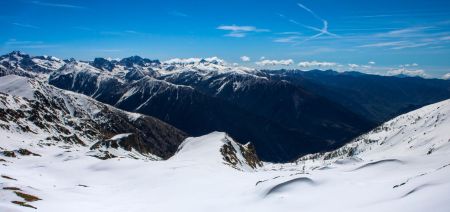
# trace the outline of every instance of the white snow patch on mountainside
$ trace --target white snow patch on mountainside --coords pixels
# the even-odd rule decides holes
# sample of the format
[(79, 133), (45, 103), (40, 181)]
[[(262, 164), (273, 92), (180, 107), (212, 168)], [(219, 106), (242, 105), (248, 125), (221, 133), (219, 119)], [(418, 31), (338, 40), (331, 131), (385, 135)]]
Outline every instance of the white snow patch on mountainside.
[(34, 93), (35, 89), (33, 88), (29, 79), (30, 78), (21, 77), (14, 75), (9, 75), (1, 77), (0, 84), (0, 92), (7, 93), (18, 96), (24, 97), (28, 99), (34, 99)]

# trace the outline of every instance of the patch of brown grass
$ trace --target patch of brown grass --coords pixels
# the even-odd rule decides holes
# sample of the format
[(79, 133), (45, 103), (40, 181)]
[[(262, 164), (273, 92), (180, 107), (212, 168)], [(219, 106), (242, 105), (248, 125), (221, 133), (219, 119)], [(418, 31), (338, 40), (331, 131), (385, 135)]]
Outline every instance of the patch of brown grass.
[(14, 193), (18, 196), (22, 198), (26, 201), (28, 202), (32, 202), (36, 201), (41, 200), (41, 199), (35, 196), (21, 192), (17, 191), (14, 191)]
[(4, 190), (8, 190), (21, 191), (21, 189), (16, 187), (3, 187)]
[(18, 180), (11, 177), (5, 175), (1, 175), (1, 177), (6, 179), (13, 180), (17, 181)]
[(27, 202), (17, 201), (10, 201), (14, 204), (15, 204), (25, 207), (34, 208), (32, 209), (37, 209), (37, 208), (33, 206), (26, 203)]

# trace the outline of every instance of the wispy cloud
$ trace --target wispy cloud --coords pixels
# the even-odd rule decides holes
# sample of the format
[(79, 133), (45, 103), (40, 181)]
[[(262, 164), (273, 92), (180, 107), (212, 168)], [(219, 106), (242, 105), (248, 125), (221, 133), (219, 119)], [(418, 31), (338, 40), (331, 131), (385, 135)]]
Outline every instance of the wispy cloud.
[(51, 44), (47, 44), (42, 41), (34, 41), (22, 40), (10, 39), (4, 43), (4, 45), (10, 47), (8, 48), (17, 49), (45, 49), (59, 47), (59, 45)]
[(170, 15), (180, 17), (189, 17), (189, 15), (186, 15), (188, 14), (175, 10), (173, 10), (167, 13)]
[(265, 29), (260, 29), (253, 26), (247, 26), (229, 25), (220, 25), (222, 26), (218, 26), (217, 29), (227, 31), (229, 31), (229, 33), (224, 35), (230, 37), (234, 37), (239, 38), (246, 37), (248, 33), (253, 32), (268, 32), (271, 30)]
[(18, 49), (47, 49), (52, 48), (59, 47), (59, 45), (45, 44), (37, 44), (35, 45), (29, 45), (17, 46)]
[(40, 29), (39, 28), (38, 26), (28, 24), (20, 23), (14, 22), (16, 23), (12, 23), (13, 25), (24, 28), (36, 29)]
[(369, 44), (359, 46), (357, 47), (364, 48), (374, 47), (377, 48), (388, 47), (393, 50), (400, 50), (404, 49), (421, 47), (426, 46), (433, 44), (433, 42), (417, 42), (417, 43), (409, 41), (394, 41), (390, 42), (381, 42), (377, 43)]
[(125, 33), (135, 34), (139, 34), (140, 33), (134, 30), (125, 30)]
[(264, 60), (256, 62), (255, 64), (259, 66), (288, 66), (293, 64), (295, 62), (291, 59), (287, 59), (285, 60)]
[(295, 43), (299, 41), (302, 37), (298, 36), (289, 36), (287, 37), (286, 37), (274, 39), (274, 42), (281, 43)]
[(98, 33), (105, 35), (118, 36), (128, 36), (132, 35), (137, 36), (149, 35), (148, 33), (136, 31), (134, 30), (126, 30), (122, 31), (102, 31)]
[(302, 33), (300, 32), (279, 32), (281, 33), (277, 33), (275, 34), (282, 35), (302, 35)]
[(244, 56), (240, 57), (241, 61), (245, 62), (249, 62), (251, 59), (251, 58), (247, 56)]
[(68, 4), (53, 3), (49, 2), (37, 1), (32, 1), (31, 3), (36, 5), (50, 7), (68, 8), (73, 9), (83, 9), (86, 7), (76, 5)]
[(405, 41), (395, 41), (391, 42), (383, 42), (368, 44), (362, 45), (357, 47), (363, 48), (372, 47), (387, 47), (400, 46), (406, 43)]
[(431, 45), (431, 43), (412, 43), (408, 44), (397, 46), (390, 49), (399, 50), (403, 49), (414, 48), (421, 47)]
[(376, 34), (375, 36), (382, 37), (409, 37), (426, 36), (429, 34), (425, 33), (427, 31), (434, 28), (435, 27), (429, 26), (421, 26), (419, 27), (412, 27), (401, 29), (394, 30), (383, 33)]
[(443, 43), (450, 39), (448, 32), (443, 31), (437, 26), (433, 24), (428, 25), (430, 26), (418, 26), (403, 28), (380, 33), (372, 34), (361, 37), (368, 41), (373, 40), (377, 40), (380, 42), (365, 44), (356, 47), (364, 48), (373, 47), (382, 47), (389, 48), (393, 50), (400, 50), (413, 48), (426, 47), (432, 47)]

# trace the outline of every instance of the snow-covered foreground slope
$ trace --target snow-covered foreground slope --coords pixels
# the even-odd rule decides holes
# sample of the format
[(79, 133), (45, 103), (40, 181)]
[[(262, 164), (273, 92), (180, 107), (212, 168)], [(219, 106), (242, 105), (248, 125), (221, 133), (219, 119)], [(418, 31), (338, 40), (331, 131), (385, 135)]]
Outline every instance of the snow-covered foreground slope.
[[(261, 168), (245, 153), (250, 147), (239, 146), (224, 133), (217, 132), (197, 138), (188, 138), (182, 143), (174, 156), (164, 161), (154, 161), (136, 160), (129, 158), (117, 158), (102, 160), (87, 156), (76, 148), (62, 149), (52, 146), (48, 147), (30, 146), (34, 138), (4, 131), (0, 133), (0, 147), (11, 149), (25, 148), (42, 156), (25, 156), (18, 153), (16, 158), (0, 156), (4, 160), (0, 169), (2, 175), (16, 180), (1, 178), (1, 187), (17, 187), (24, 193), (34, 195), (42, 200), (27, 202), (41, 211), (74, 211), (424, 211), (429, 210), (445, 212), (450, 210), (450, 101), (447, 100), (401, 116), (334, 152), (307, 156), (294, 163), (286, 164), (264, 164)], [(11, 190), (1, 190), (0, 202), (0, 211), (34, 211), (34, 209), (15, 205), (10, 201), (24, 201)]]

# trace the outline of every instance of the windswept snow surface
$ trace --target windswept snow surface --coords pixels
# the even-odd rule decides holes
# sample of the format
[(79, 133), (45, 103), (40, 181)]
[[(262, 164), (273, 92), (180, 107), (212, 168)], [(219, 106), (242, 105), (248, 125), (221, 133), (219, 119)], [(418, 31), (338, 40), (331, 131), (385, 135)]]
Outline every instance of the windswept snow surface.
[(34, 93), (35, 91), (31, 85), (30, 79), (28, 78), (22, 77), (15, 75), (6, 75), (8, 76), (3, 76), (0, 81), (0, 92), (7, 93), (12, 95), (24, 97), (28, 99), (34, 99)]
[[(0, 133), (0, 147), (4, 150), (25, 148), (42, 156), (25, 156), (19, 155), (15, 158), (0, 156), (3, 160), (0, 173), (18, 180), (1, 179), (1, 187), (18, 187), (26, 193), (35, 195), (43, 200), (28, 203), (43, 211), (93, 211), (248, 211), (375, 211), (431, 211), (446, 212), (450, 211), (450, 101), (446, 100), (420, 109), (398, 117), (392, 120), (334, 152), (306, 156), (295, 163), (285, 164), (267, 164), (255, 170), (238, 170), (224, 163), (220, 150), (228, 139), (226, 134), (217, 132), (200, 137), (186, 139), (173, 157), (165, 161), (154, 161), (136, 160), (129, 158), (117, 158), (102, 160), (88, 156), (78, 147), (63, 149), (52, 147), (41, 147), (34, 145), (36, 135), (20, 134), (4, 131)], [(36, 211), (33, 209), (15, 205), (10, 202), (21, 199), (9, 190), (0, 190), (0, 211)]]

